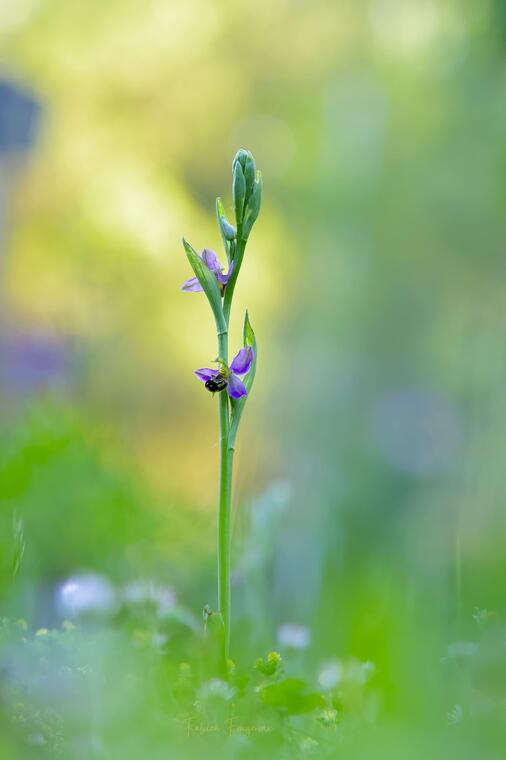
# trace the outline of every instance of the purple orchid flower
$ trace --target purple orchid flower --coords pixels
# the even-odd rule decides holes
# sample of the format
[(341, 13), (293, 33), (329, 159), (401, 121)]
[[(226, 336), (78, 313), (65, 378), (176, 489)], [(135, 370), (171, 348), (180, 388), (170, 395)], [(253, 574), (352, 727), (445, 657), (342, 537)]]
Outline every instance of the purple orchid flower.
[[(210, 249), (205, 248), (200, 255), (200, 257), (209, 270), (214, 274), (222, 290), (223, 288), (228, 282), (233, 270), (233, 262), (231, 262), (227, 273), (223, 274), (223, 269), (216, 253)], [(203, 289), (197, 277), (189, 278), (181, 287), (181, 290), (188, 292), (201, 292)]]
[(247, 390), (239, 376), (245, 375), (249, 372), (254, 356), (254, 352), (252, 346), (248, 346), (241, 349), (233, 359), (229, 368), (221, 361), (221, 369), (204, 368), (196, 370), (194, 373), (205, 385), (206, 389), (213, 393), (222, 391), (226, 389), (229, 396), (233, 399), (238, 399), (247, 395)]

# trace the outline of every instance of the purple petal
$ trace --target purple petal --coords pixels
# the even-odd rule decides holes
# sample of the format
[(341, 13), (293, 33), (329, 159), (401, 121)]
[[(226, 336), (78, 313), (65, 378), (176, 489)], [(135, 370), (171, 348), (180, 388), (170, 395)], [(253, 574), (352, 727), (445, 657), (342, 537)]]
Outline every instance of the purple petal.
[(217, 278), (219, 282), (225, 285), (227, 284), (229, 280), (233, 270), (234, 264), (233, 260), (230, 264), (228, 271), (225, 275), (220, 271), (219, 273), (215, 272)]
[(203, 290), (203, 289), (198, 280), (198, 278), (194, 277), (185, 282), (181, 287), (181, 291), (182, 290), (186, 292), (199, 292)]
[(215, 377), (219, 374), (219, 370), (208, 368), (203, 368), (194, 371), (194, 373), (198, 379), (205, 383), (209, 380)]
[(210, 249), (205, 248), (201, 254), (201, 258), (210, 271), (214, 272), (215, 274), (219, 272), (221, 275), (222, 268), (219, 260), (216, 253)]
[(227, 392), (231, 398), (238, 399), (242, 397), (247, 395), (247, 391), (242, 381), (235, 375), (231, 374), (228, 379)]
[(250, 369), (254, 354), (253, 348), (250, 346), (242, 348), (234, 358), (230, 366), (230, 368), (235, 374), (242, 375), (246, 374)]

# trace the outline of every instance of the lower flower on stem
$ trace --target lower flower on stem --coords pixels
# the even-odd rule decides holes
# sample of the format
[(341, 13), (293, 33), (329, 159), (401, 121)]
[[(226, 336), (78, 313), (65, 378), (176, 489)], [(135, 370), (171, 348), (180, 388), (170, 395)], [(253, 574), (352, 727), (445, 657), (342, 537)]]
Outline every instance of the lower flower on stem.
[(199, 369), (194, 372), (198, 379), (205, 384), (206, 389), (213, 393), (226, 390), (230, 398), (237, 399), (247, 395), (247, 390), (239, 376), (244, 376), (249, 372), (254, 356), (254, 352), (252, 346), (248, 346), (241, 349), (234, 358), (229, 367), (223, 361), (219, 360), (220, 369), (205, 368)]

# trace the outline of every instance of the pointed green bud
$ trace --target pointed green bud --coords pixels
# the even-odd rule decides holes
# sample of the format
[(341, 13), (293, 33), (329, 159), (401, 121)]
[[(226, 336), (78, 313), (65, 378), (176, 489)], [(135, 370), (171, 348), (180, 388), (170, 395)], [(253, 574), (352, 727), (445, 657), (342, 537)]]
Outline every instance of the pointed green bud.
[(240, 163), (236, 162), (234, 165), (233, 178), (233, 187), (232, 185), (234, 207), (237, 227), (238, 227), (242, 224), (244, 209), (246, 189), (246, 184), (243, 170)]
[(220, 227), (222, 231), (225, 238), (230, 241), (235, 239), (237, 234), (236, 228), (229, 223), (226, 218), (222, 217), (220, 220)]
[(263, 184), (262, 175), (260, 171), (257, 171), (256, 173), (251, 195), (248, 202), (248, 209), (257, 217), (260, 209)]
[(236, 163), (240, 163), (241, 167), (244, 169), (247, 161), (251, 154), (248, 150), (242, 148), (237, 151), (234, 157), (232, 164), (232, 172), (234, 171)]
[(235, 239), (237, 234), (236, 229), (228, 221), (225, 215), (225, 210), (220, 198), (217, 198), (216, 203), (216, 210), (217, 218), (221, 233), (225, 241), (231, 241)]
[(245, 241), (247, 239), (256, 220), (259, 214), (261, 205), (262, 189), (262, 176), (260, 171), (257, 171), (255, 180), (251, 194), (247, 202), (244, 219), (242, 230), (242, 237)]
[(246, 183), (246, 198), (249, 198), (252, 192), (257, 172), (255, 162), (253, 156), (250, 154), (243, 169), (244, 174)]
[(241, 167), (244, 175), (246, 186), (245, 196), (247, 201), (252, 191), (256, 175), (256, 166), (255, 161), (251, 152), (245, 149), (239, 149), (234, 158), (232, 168), (234, 172), (237, 162)]

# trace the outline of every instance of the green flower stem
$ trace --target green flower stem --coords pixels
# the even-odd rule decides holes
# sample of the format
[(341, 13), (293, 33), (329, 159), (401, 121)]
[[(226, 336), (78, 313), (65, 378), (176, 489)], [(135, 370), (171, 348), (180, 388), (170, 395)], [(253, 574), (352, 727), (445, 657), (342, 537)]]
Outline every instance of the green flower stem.
[[(232, 472), (233, 462), (233, 449), (229, 451), (229, 400), (226, 392), (220, 392), (219, 398), (220, 448), (220, 478), (218, 528), (218, 607), (222, 617), (224, 628), (224, 657), (225, 663), (229, 655), (231, 603), (230, 564), (231, 521)], [(218, 335), (218, 344), (219, 358), (228, 364), (228, 333), (221, 331)]]
[[(216, 217), (230, 267), (225, 278), (213, 252), (199, 255), (189, 242), (183, 238), (183, 245), (189, 262), (213, 312), (217, 330), (220, 370), (228, 379), (232, 372), (228, 367), (228, 334), (232, 301), (248, 238), (260, 210), (262, 186), (261, 173), (257, 170), (251, 152), (241, 148), (235, 155), (232, 167), (233, 176), (232, 193), (234, 204), (236, 228), (227, 221), (223, 204), (220, 198), (216, 198)], [(236, 435), (246, 399), (251, 389), (255, 374), (257, 349), (255, 336), (247, 312), (244, 323), (244, 348), (251, 347), (253, 352), (249, 356), (249, 370), (244, 380), (246, 392), (238, 398), (230, 398), (223, 388), (219, 394), (220, 454), (220, 473), (218, 527), (218, 613), (214, 619), (219, 620), (223, 636), (223, 662), (225, 675), (229, 653), (231, 618), (231, 511), (233, 460)], [(206, 383), (206, 387), (211, 390), (214, 385)], [(183, 285), (183, 291), (189, 285), (189, 281)], [(210, 253), (214, 257), (208, 261)]]
[(241, 239), (242, 230), (238, 227), (236, 249), (234, 257), (234, 266), (232, 274), (226, 287), (223, 302), (223, 313), (228, 327), (230, 319), (231, 306), (236, 282), (239, 274), (246, 245), (246, 241)]
[[(224, 657), (226, 662), (229, 656), (231, 617), (231, 583), (230, 579), (231, 567), (231, 508), (234, 441), (229, 440), (230, 428), (229, 399), (227, 393), (223, 392), (219, 394), (220, 446), (220, 478), (219, 501), (218, 534), (218, 603), (224, 626)], [(234, 270), (225, 290), (223, 302), (223, 314), (228, 329), (232, 299), (238, 275), (241, 267), (246, 241), (241, 240), (239, 228), (234, 259)], [(218, 335), (218, 342), (219, 358), (228, 364), (228, 334), (222, 331)]]

